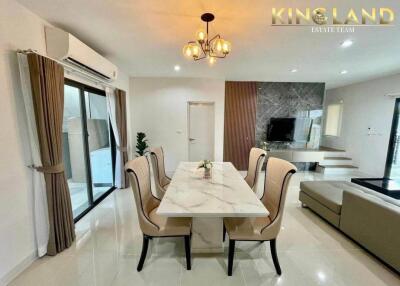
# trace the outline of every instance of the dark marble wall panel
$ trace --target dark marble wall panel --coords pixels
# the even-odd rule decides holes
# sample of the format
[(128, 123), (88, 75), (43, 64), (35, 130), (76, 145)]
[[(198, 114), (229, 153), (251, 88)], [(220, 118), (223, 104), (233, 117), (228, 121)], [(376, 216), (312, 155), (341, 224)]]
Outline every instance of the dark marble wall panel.
[[(267, 126), (271, 117), (308, 117), (311, 111), (322, 111), (323, 107), (323, 100), (325, 92), (325, 83), (295, 83), (273, 82), (257, 82), (257, 100), (256, 123), (256, 131), (255, 138), (257, 147), (261, 145), (261, 142), (266, 141), (266, 134)], [(313, 122), (318, 124), (319, 122)]]

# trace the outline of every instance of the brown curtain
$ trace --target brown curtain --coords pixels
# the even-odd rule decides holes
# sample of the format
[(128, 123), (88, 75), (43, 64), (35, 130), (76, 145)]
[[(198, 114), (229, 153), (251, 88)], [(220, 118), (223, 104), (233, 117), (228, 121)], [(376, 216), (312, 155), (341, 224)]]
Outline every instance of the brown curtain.
[(126, 92), (117, 88), (115, 91), (116, 103), (116, 122), (118, 130), (119, 135), (119, 139), (120, 145), (119, 150), (121, 153), (121, 173), (122, 171), (121, 178), (122, 184), (121, 188), (126, 188), (129, 186), (129, 182), (127, 174), (124, 167), (128, 160), (127, 145), (127, 139), (126, 104)]
[(47, 255), (54, 255), (69, 247), (75, 239), (74, 224), (69, 190), (64, 171), (64, 166), (62, 160), (62, 130), (64, 99), (64, 71), (61, 65), (47, 58), (34, 54), (29, 54), (28, 59), (32, 92), (33, 104), (39, 141), (40, 153), (43, 166), (36, 168), (40, 171), (43, 172), (46, 184), (46, 188), (49, 217), (49, 239), (47, 250)]

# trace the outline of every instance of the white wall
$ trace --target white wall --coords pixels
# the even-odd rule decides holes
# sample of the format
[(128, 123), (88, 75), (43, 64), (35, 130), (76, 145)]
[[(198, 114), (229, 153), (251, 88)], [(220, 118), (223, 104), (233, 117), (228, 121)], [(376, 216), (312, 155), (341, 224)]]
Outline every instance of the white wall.
[(174, 171), (180, 161), (188, 161), (188, 122), (187, 113), (189, 101), (200, 101), (215, 102), (215, 150), (214, 155), (216, 161), (223, 161), (224, 113), (224, 105), (225, 83), (223, 80), (208, 79), (180, 78), (131, 78), (130, 83), (130, 96), (131, 122), (132, 129), (131, 138), (131, 145), (136, 146), (136, 132), (145, 132), (148, 138), (150, 146), (163, 146), (166, 159), (166, 170), (169, 174)]
[[(21, 93), (16, 53), (16, 49), (33, 49), (45, 55), (44, 26), (46, 22), (13, 0), (0, 0), (0, 96), (1, 100), (0, 117), (1, 130), (0, 135), (0, 233), (0, 284), (9, 279), (26, 266), (36, 257), (36, 248), (34, 240), (31, 179), (31, 171), (26, 166), (30, 164), (30, 151), (27, 132), (25, 112)], [(128, 90), (129, 84), (128, 76), (121, 73), (122, 77), (117, 83), (118, 87)]]
[[(385, 167), (388, 146), (394, 109), (395, 99), (384, 95), (389, 93), (400, 92), (400, 75), (386, 77), (327, 91), (324, 104), (326, 112), (326, 106), (331, 103), (338, 103), (343, 100), (342, 130), (339, 137), (330, 137), (324, 136), (322, 139), (322, 145), (335, 148), (345, 149), (348, 154), (354, 161), (354, 165), (358, 166), (360, 171), (373, 176), (383, 176)], [(372, 135), (368, 136), (368, 128), (371, 128)]]

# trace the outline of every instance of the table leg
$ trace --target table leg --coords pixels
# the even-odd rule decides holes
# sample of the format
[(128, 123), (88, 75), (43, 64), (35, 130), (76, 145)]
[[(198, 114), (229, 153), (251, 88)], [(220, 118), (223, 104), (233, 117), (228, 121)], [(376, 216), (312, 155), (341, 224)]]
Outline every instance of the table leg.
[(193, 218), (192, 225), (192, 253), (219, 253), (223, 252), (223, 243), (222, 239), (223, 231), (223, 218)]

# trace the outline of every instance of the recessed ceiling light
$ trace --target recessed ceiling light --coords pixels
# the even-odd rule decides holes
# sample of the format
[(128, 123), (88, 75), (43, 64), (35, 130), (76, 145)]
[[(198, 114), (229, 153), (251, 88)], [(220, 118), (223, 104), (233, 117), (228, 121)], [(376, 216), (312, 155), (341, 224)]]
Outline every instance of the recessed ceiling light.
[(342, 74), (347, 74), (349, 72), (347, 70), (343, 70), (339, 73)]
[(345, 48), (349, 47), (353, 45), (353, 41), (349, 39), (341, 43), (341, 47), (344, 48)]
[(179, 65), (175, 65), (174, 68), (175, 71), (180, 71), (181, 67)]
[(326, 280), (326, 276), (325, 273), (324, 273), (320, 271), (317, 273), (317, 275), (320, 281), (324, 282)]
[(293, 73), (295, 73), (299, 70), (295, 69), (292, 69), (291, 72)]

